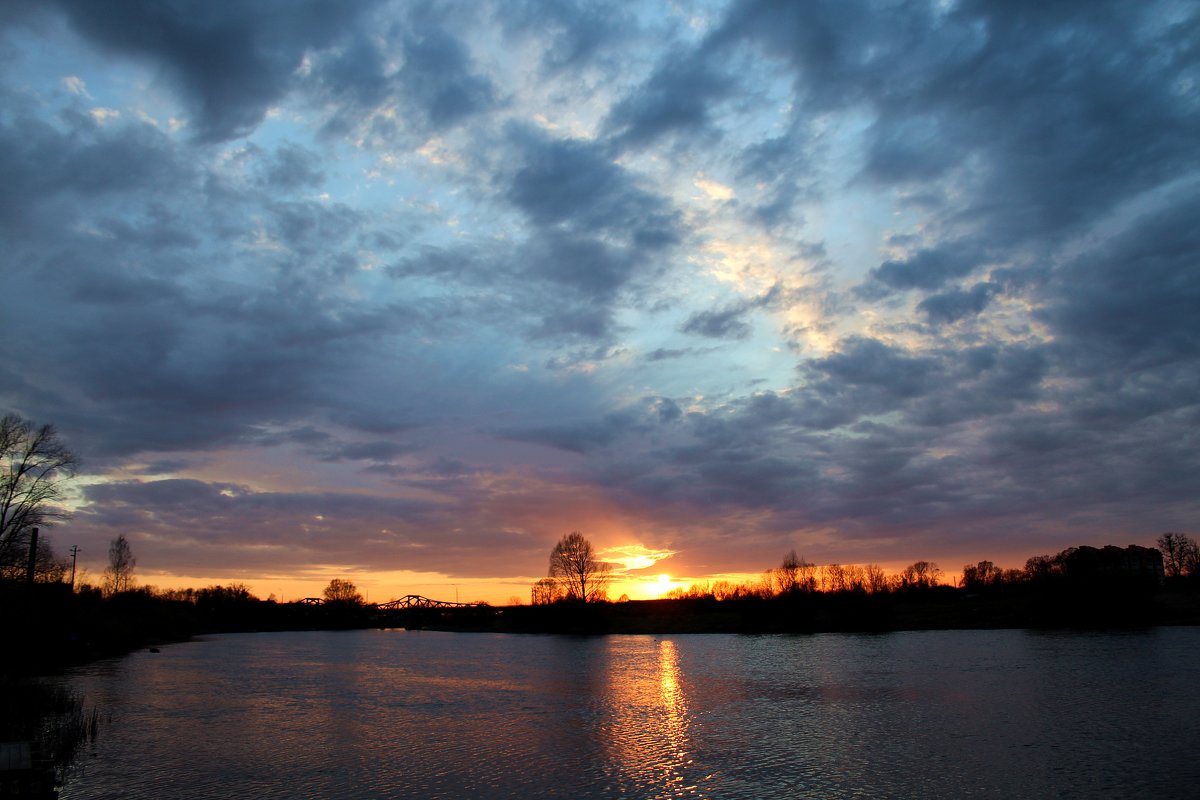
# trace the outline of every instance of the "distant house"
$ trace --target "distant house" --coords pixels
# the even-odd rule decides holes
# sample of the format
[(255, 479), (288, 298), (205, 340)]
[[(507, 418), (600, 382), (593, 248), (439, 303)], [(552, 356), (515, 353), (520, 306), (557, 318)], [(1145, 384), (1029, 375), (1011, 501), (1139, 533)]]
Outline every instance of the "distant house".
[(1091, 583), (1134, 585), (1160, 585), (1165, 581), (1162, 554), (1158, 549), (1131, 545), (1125, 548), (1110, 545), (1102, 548), (1083, 546), (1065, 551), (1063, 560), (1064, 572), (1069, 579)]

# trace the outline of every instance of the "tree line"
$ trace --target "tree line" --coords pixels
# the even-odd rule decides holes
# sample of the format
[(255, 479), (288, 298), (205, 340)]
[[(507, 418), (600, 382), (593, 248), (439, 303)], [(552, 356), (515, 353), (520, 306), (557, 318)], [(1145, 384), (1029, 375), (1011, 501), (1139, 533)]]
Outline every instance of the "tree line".
[[(778, 566), (766, 570), (756, 579), (741, 581), (720, 580), (700, 582), (670, 590), (664, 599), (710, 599), (714, 600), (763, 599), (809, 594), (879, 594), (933, 589), (940, 586), (976, 591), (1007, 586), (1104, 579), (1154, 583), (1200, 577), (1200, 546), (1188, 535), (1170, 531), (1158, 537), (1155, 549), (1137, 546), (1097, 548), (1086, 546), (1068, 548), (1053, 555), (1040, 555), (1028, 558), (1023, 568), (1001, 568), (988, 559), (962, 566), (962, 577), (953, 583), (944, 582), (945, 574), (935, 561), (919, 560), (890, 575), (878, 564), (815, 564), (799, 556), (794, 549), (785, 554)], [(531, 599), (533, 605), (605, 601), (615, 567), (601, 560), (590, 542), (577, 530), (561, 538), (551, 551), (548, 575), (532, 584)]]
[[(24, 579), (42, 583), (63, 583), (70, 569), (72, 586), (75, 581), (73, 563), (55, 553), (47, 537), (37, 537), (38, 530), (67, 516), (61, 505), (65, 483), (77, 473), (78, 459), (60, 439), (53, 425), (37, 425), (13, 413), (0, 417), (0, 454), (4, 465), (0, 477), (0, 581), (12, 582)], [(667, 597), (678, 599), (703, 597), (719, 599), (786, 596), (816, 592), (873, 594), (934, 588), (943, 584), (944, 573), (935, 562), (919, 560), (890, 575), (876, 564), (812, 564), (792, 550), (757, 580), (739, 582), (713, 581), (673, 590)], [(1156, 548), (1070, 548), (1054, 555), (1033, 556), (1021, 569), (1003, 569), (986, 560), (964, 566), (958, 587), (973, 590), (1114, 571), (1157, 572), (1158, 576), (1172, 581), (1200, 574), (1200, 548), (1192, 537), (1175, 531), (1159, 535)], [(593, 603), (606, 600), (615, 568), (602, 560), (589, 540), (577, 530), (561, 537), (551, 551), (547, 576), (532, 585), (531, 599), (533, 606), (562, 602)], [(136, 561), (128, 540), (122, 533), (110, 542), (108, 561), (99, 590), (108, 596), (133, 590)], [(326, 590), (327, 601), (362, 604), (354, 585), (336, 578)]]

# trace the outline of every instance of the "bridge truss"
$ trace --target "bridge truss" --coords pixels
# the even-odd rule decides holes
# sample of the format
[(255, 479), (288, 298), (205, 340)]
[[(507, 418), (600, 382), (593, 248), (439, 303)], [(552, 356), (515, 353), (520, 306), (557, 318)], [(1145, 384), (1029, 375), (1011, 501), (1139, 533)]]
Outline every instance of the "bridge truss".
[(481, 607), (487, 605), (480, 603), (461, 603), (435, 600), (421, 596), (411, 594), (386, 603), (375, 604), (378, 609), (386, 611), (391, 611), (411, 609), (445, 609)]

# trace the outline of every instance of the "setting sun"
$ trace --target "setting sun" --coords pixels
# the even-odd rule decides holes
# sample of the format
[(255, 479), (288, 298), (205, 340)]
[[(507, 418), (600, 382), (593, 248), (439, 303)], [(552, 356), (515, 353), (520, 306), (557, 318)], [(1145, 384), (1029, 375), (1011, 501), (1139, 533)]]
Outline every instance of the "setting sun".
[(658, 577), (658, 583), (662, 586), (668, 586), (671, 582), (671, 577), (667, 574), (660, 574)]

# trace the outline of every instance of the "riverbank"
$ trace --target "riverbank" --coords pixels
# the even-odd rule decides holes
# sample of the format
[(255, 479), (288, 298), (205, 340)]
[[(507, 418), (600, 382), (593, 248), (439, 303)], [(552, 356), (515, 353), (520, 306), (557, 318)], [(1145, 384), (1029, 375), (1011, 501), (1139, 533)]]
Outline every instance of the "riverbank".
[(881, 632), (907, 630), (1013, 628), (1118, 628), (1200, 624), (1200, 583), (1186, 579), (1159, 586), (1106, 584), (1020, 583), (971, 590), (945, 586), (883, 592), (797, 592), (771, 597), (745, 597), (719, 600), (712, 597), (617, 602), (384, 610), (375, 605), (279, 603), (249, 597), (226, 597), (214, 602), (186, 602), (134, 591), (103, 599), (98, 593), (74, 593), (60, 584), (0, 587), (0, 623), (11, 654), (0, 669), (2, 675), (23, 676), (52, 673), (72, 665), (209, 633), (398, 627), (469, 631), (600, 634)]
[(869, 594), (858, 592), (831, 593), (811, 592), (766, 598), (649, 600), (618, 603), (560, 604), (483, 609), (428, 611), (395, 618), (405, 626), (445, 630), (537, 633), (638, 634), (700, 633), (814, 633), (1017, 628), (1067, 628), (1098, 629), (1200, 624), (1200, 593), (1194, 585), (1181, 584), (1149, 590), (1144, 587), (1007, 586), (975, 591), (946, 587)]
[(772, 597), (700, 598), (510, 606), (418, 607), (392, 611), (365, 604), (274, 603), (232, 593), (213, 593), (203, 602), (169, 599), (141, 590), (103, 599), (98, 593), (74, 593), (62, 585), (0, 586), (0, 621), (10, 653), (0, 670), (0, 740), (27, 744), (32, 780), (54, 769), (60, 778), (75, 749), (96, 734), (98, 710), (36, 678), (79, 664), (210, 633), (391, 628), (500, 633), (600, 635), (607, 634), (770, 633), (885, 632), (963, 629), (1125, 629), (1175, 625), (1200, 625), (1200, 586), (1194, 581), (1175, 581), (1162, 586), (1085, 585), (1060, 582), (1009, 584), (970, 590), (945, 586), (882, 592), (796, 592)]

